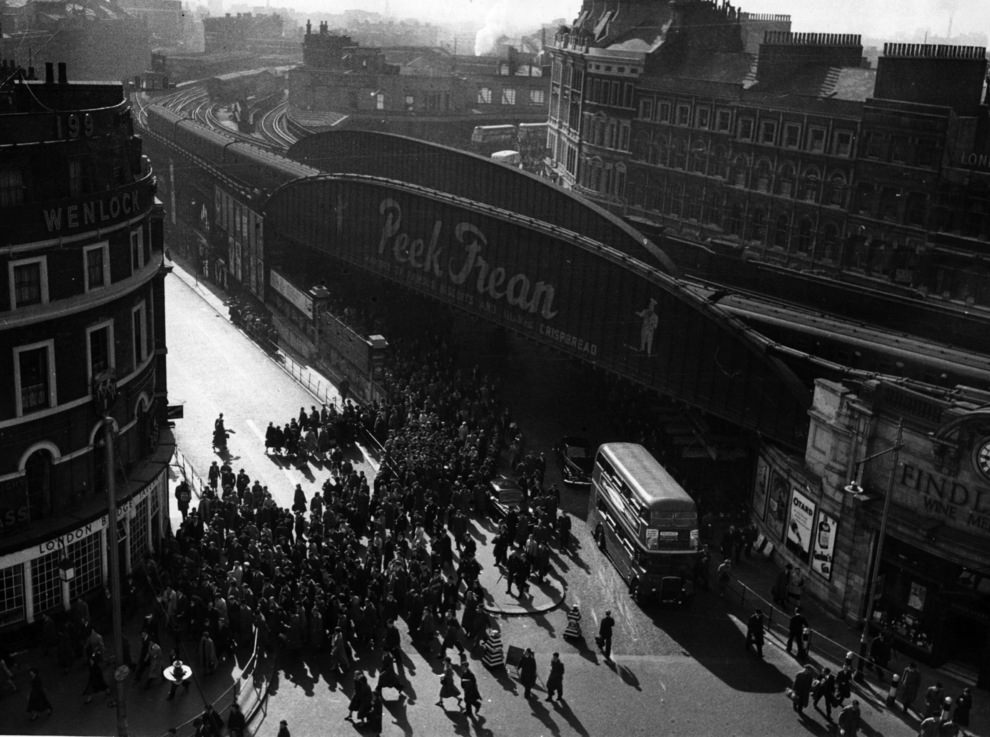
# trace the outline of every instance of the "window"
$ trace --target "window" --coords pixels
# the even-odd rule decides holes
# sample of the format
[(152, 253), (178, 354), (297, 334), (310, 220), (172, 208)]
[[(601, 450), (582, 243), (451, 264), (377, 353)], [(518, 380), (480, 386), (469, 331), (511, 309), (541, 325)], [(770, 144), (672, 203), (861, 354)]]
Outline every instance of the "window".
[(814, 152), (824, 152), (826, 132), (824, 128), (818, 127), (813, 127), (809, 129), (808, 140), (808, 150)]
[(754, 123), (751, 118), (743, 118), (739, 120), (739, 131), (738, 135), (741, 140), (752, 140), (753, 136), (753, 129)]
[(656, 118), (658, 122), (669, 122), (670, 119), (671, 107), (670, 103), (666, 102), (661, 102), (657, 105), (656, 112)]
[(69, 197), (79, 197), (82, 193), (82, 163), (80, 159), (69, 159), (68, 164)]
[(0, 569), (0, 621), (7, 623), (19, 622), (25, 618), (25, 596), (22, 564), (17, 564)]
[(640, 100), (639, 111), (639, 117), (643, 119), (650, 120), (653, 114), (653, 100), (649, 97), (644, 99)]
[(44, 304), (48, 302), (47, 264), (45, 256), (10, 262), (9, 283), (11, 298), (11, 309), (37, 304)]
[(534, 104), (545, 104), (545, 91), (541, 89), (534, 89), (529, 91), (530, 102)]
[(849, 131), (839, 131), (835, 133), (834, 149), (833, 153), (838, 156), (849, 157), (852, 151), (852, 146), (853, 134)]
[(728, 110), (719, 110), (717, 113), (717, 119), (716, 126), (718, 131), (723, 132), (729, 131), (731, 128), (731, 112)]
[(414, 96), (408, 94), (404, 96), (404, 100), (405, 110), (409, 112), (414, 111), (415, 105)]
[(676, 123), (677, 125), (686, 126), (690, 124), (690, 117), (691, 109), (689, 104), (679, 104), (677, 107), (677, 118)]
[(760, 128), (760, 143), (767, 144), (774, 144), (776, 140), (777, 126), (777, 121), (762, 121)]
[(506, 105), (516, 105), (516, 90), (513, 88), (503, 88), (501, 98), (501, 104)]
[(2, 168), (0, 171), (0, 207), (12, 207), (22, 205), (24, 196), (24, 190), (21, 170), (13, 168)]
[(42, 342), (14, 349), (15, 397), (17, 417), (54, 406), (56, 402), (54, 374), (54, 340)]
[(380, 92), (376, 94), (376, 110), (385, 110), (385, 94)]
[(800, 144), (800, 125), (793, 123), (787, 123), (784, 128), (784, 146), (791, 148), (797, 148)]
[(84, 291), (89, 291), (109, 285), (110, 281), (108, 243), (102, 243), (83, 249), (84, 263)]
[(486, 87), (482, 87), (478, 89), (477, 103), (482, 104), (490, 104), (492, 99), (492, 92), (490, 88)]
[(113, 345), (113, 322), (107, 322), (87, 329), (87, 342), (89, 365), (89, 377), (90, 381), (102, 372), (114, 367)]
[(698, 128), (706, 129), (709, 128), (711, 111), (706, 108), (699, 108), (697, 111), (697, 119), (696, 123)]
[(145, 303), (142, 302), (132, 310), (132, 343), (134, 367), (136, 368), (144, 361), (147, 356), (146, 313)]

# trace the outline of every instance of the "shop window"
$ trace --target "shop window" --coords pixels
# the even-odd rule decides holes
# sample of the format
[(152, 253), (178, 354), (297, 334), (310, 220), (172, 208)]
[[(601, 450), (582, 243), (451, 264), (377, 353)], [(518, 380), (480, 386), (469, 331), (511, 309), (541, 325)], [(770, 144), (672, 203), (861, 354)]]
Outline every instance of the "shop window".
[(132, 566), (143, 560), (144, 555), (148, 550), (148, 500), (146, 496), (136, 506), (133, 516), (130, 521), (130, 549)]
[(102, 560), (101, 533), (97, 532), (70, 545), (67, 550), (67, 556), (72, 563), (75, 571), (75, 577), (70, 583), (70, 596), (72, 600), (84, 597), (91, 592), (102, 587)]
[(26, 617), (24, 579), (23, 574), (24, 568), (20, 563), (12, 566), (0, 569), (0, 625), (8, 625), (23, 621)]
[(46, 256), (12, 261), (9, 265), (9, 284), (11, 299), (11, 309), (38, 304), (46, 304), (49, 300)]
[(35, 616), (42, 613), (52, 612), (57, 609), (61, 609), (63, 603), (58, 563), (62, 554), (60, 550), (35, 559), (31, 561), (32, 601)]

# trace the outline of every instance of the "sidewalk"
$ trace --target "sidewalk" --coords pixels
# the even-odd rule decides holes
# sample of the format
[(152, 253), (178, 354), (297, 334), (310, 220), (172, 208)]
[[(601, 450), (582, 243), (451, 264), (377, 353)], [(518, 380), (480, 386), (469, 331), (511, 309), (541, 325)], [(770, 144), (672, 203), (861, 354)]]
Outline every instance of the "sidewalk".
[[(779, 646), (783, 651), (788, 637), (788, 624), (791, 612), (785, 612), (774, 604), (769, 596), (781, 567), (772, 559), (755, 552), (751, 558), (742, 557), (739, 564), (733, 563), (732, 578), (726, 603), (744, 623), (755, 608), (760, 607), (768, 617), (767, 632), (769, 644)], [(847, 652), (853, 652), (858, 657), (860, 649), (860, 631), (839, 618), (827, 613), (819, 603), (805, 597), (801, 602), (802, 613), (807, 617), (811, 631), (808, 661), (820, 668), (827, 665), (835, 672), (840, 668)], [(950, 674), (915, 660), (921, 675), (921, 686), (915, 702), (916, 707), (923, 707), (924, 689), (940, 680), (947, 695), (955, 699), (966, 684), (970, 686), (973, 697), (970, 726), (966, 733), (983, 736), (990, 735), (990, 700), (985, 692), (962, 682)], [(883, 704), (887, 698), (892, 674), (900, 674), (912, 659), (895, 649), (889, 665), (890, 670), (880, 678), (870, 669), (865, 670), (865, 683), (854, 683), (854, 693), (876, 705)], [(903, 714), (899, 704), (892, 711), (902, 716), (906, 723), (916, 730), (920, 722), (917, 713)], [(714, 570), (722, 557), (714, 550), (711, 577), (714, 583)], [(722, 530), (716, 527), (713, 539), (720, 540)], [(794, 673), (803, 663), (794, 657)]]

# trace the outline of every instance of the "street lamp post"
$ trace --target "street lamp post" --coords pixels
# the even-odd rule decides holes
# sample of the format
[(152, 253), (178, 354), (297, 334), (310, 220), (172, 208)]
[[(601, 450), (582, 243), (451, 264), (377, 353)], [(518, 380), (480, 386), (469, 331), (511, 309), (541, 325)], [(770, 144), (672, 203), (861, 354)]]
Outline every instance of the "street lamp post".
[(103, 427), (108, 505), (108, 537), (113, 636), (116, 667), (114, 673), (117, 731), (118, 737), (128, 737), (124, 681), (130, 672), (128, 666), (122, 662), (123, 648), (120, 577), (119, 545), (118, 541), (113, 418), (110, 414), (110, 409), (116, 397), (116, 378), (110, 370), (94, 378), (94, 403), (101, 415)]
[[(881, 513), (880, 524), (873, 559), (869, 569), (870, 581), (863, 630), (860, 641), (860, 651), (855, 678), (861, 683), (864, 678), (864, 668), (867, 655), (869, 628), (873, 617), (880, 566), (890, 507), (899, 459), (899, 453), (903, 445), (903, 420), (898, 420), (896, 439), (894, 445), (864, 458), (856, 463), (856, 467), (861, 467), (869, 461), (889, 453), (894, 454)], [(844, 491), (859, 497), (863, 497), (863, 487), (854, 480), (844, 487)]]

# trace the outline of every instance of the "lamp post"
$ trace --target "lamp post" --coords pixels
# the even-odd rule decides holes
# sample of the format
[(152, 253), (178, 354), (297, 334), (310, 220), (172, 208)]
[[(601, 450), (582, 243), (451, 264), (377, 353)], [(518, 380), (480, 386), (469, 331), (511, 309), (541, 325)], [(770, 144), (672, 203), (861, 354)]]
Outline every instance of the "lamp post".
[[(899, 453), (903, 445), (903, 420), (898, 420), (896, 439), (894, 445), (864, 458), (856, 463), (856, 468), (861, 468), (869, 461), (889, 453), (894, 454), (881, 513), (880, 524), (873, 559), (869, 569), (870, 581), (863, 631), (860, 642), (860, 651), (855, 678), (859, 683), (864, 680), (864, 667), (867, 654), (869, 629), (873, 616), (879, 572), (890, 507), (899, 459)], [(862, 486), (854, 479), (843, 490), (861, 499), (864, 495)]]
[(330, 297), (330, 290), (323, 284), (318, 284), (309, 290), (312, 303), (313, 318), (315, 335), (314, 340), (314, 350), (317, 363), (320, 361), (320, 329), (323, 309)]
[(93, 401), (102, 418), (104, 442), (108, 505), (108, 537), (113, 636), (115, 657), (117, 666), (114, 673), (117, 726), (117, 737), (127, 737), (128, 730), (123, 683), (129, 673), (128, 666), (120, 662), (123, 654), (119, 548), (118, 540), (113, 419), (109, 413), (117, 394), (116, 377), (111, 369), (100, 373), (93, 381)]

